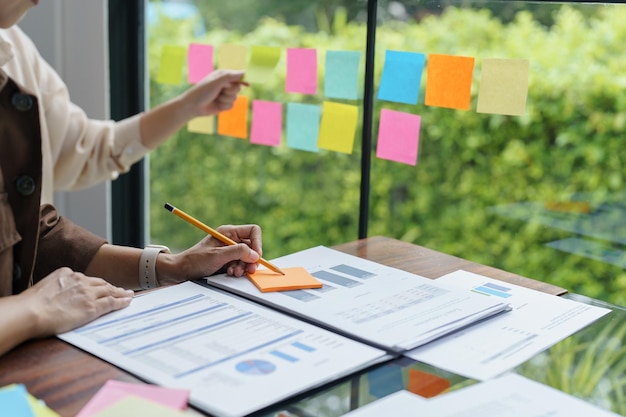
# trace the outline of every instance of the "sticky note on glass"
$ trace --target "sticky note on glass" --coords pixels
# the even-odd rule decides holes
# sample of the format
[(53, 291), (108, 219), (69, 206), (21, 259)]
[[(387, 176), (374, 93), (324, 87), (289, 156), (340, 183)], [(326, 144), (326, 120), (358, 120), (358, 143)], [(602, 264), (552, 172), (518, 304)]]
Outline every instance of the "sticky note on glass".
[(164, 45), (161, 52), (159, 67), (156, 80), (158, 83), (165, 84), (177, 85), (181, 84), (182, 77), (187, 50), (185, 47), (169, 45)]
[(381, 398), (404, 388), (402, 372), (401, 368), (395, 365), (391, 364), (373, 370), (367, 373), (368, 390), (370, 395)]
[(353, 151), (354, 140), (356, 132), (358, 115), (358, 109), (356, 106), (330, 102), (324, 102), (323, 104), (319, 135), (317, 144), (318, 148), (349, 154)]
[(379, 158), (404, 163), (410, 165), (416, 165), (417, 160), (421, 120), (421, 116), (385, 109), (381, 109), (376, 156)]
[(218, 134), (237, 138), (246, 139), (247, 137), (248, 113), (249, 98), (246, 96), (238, 96), (235, 101), (232, 108), (228, 110), (220, 112), (218, 115)]
[(188, 82), (192, 84), (195, 84), (199, 82), (214, 70), (213, 55), (213, 46), (205, 44), (191, 43), (189, 46), (187, 54)]
[(281, 142), (282, 132), (282, 103), (259, 100), (254, 100), (252, 104), (252, 118), (250, 139), (250, 143), (270, 146), (279, 146)]
[(361, 53), (357, 51), (327, 51), (325, 61), (324, 84), (324, 93), (326, 97), (330, 98), (354, 100), (358, 99), (358, 75)]
[(218, 64), (220, 69), (242, 70), (246, 68), (247, 49), (244, 45), (227, 44), (223, 44), (219, 49)]
[(318, 77), (317, 68), (317, 50), (312, 48), (287, 48), (286, 92), (290, 93), (317, 94), (317, 81)]
[(201, 116), (192, 119), (188, 122), (187, 127), (188, 131), (190, 132), (207, 134), (211, 134), (215, 133), (215, 116)]
[(414, 369), (409, 369), (408, 373), (407, 390), (424, 398), (432, 398), (446, 391), (450, 388), (450, 381), (446, 379), (430, 373)]
[(313, 152), (319, 152), (317, 145), (320, 125), (321, 109), (319, 105), (295, 103), (287, 103), (287, 117), (286, 128), (287, 146), (296, 149)]
[(473, 71), (475, 58), (469, 57), (432, 54), (428, 56), (427, 75), (427, 80), (425, 96), (425, 104), (429, 106), (463, 110), (470, 110), (470, 97)]
[(425, 55), (420, 53), (387, 50), (385, 56), (385, 60), (378, 93), (378, 99), (408, 104), (417, 104), (422, 74), (425, 63)]
[(305, 268), (299, 267), (291, 267), (289, 268), (280, 268), (286, 275), (282, 275), (267, 269), (257, 269), (254, 274), (246, 274), (251, 282), (262, 292), (287, 291), (292, 290), (321, 288), (323, 284), (309, 273)]
[(281, 54), (281, 48), (277, 47), (263, 46), (253, 46), (251, 50), (251, 56), (246, 71), (246, 80), (251, 83), (262, 83), (268, 80), (273, 73), (279, 61)]
[(480, 84), (477, 103), (477, 112), (517, 116), (521, 116), (525, 114), (528, 91), (529, 61), (526, 59), (484, 59), (482, 62)]

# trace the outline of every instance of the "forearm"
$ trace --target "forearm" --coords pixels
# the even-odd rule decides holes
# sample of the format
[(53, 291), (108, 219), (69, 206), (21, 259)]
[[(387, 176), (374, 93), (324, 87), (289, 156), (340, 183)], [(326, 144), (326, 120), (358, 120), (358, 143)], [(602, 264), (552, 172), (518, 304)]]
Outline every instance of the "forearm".
[(140, 130), (143, 145), (147, 148), (154, 149), (173, 135), (187, 123), (193, 116), (192, 111), (182, 98), (179, 97), (158, 106), (144, 113), (140, 120)]
[(0, 298), (0, 315), (3, 319), (0, 328), (0, 356), (9, 351), (16, 346), (25, 341), (38, 336), (38, 321), (37, 316), (31, 308), (29, 303), (24, 302), (19, 295)]
[[(137, 248), (106, 244), (101, 246), (96, 254), (89, 264), (85, 272), (86, 275), (105, 279), (112, 284), (123, 288), (136, 290), (139, 289), (139, 264), (142, 250)], [(167, 283), (173, 283), (182, 281), (184, 274), (180, 265), (174, 264), (174, 255), (162, 253), (158, 255), (156, 263), (156, 273), (157, 279), (162, 284), (166, 284), (165, 279), (169, 278)]]

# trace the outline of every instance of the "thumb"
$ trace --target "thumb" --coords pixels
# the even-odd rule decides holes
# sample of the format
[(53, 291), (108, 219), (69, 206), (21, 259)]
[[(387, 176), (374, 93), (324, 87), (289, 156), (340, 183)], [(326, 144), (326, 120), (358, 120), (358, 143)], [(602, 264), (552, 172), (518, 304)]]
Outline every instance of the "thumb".
[(240, 260), (246, 263), (256, 263), (260, 260), (260, 255), (255, 251), (247, 245), (243, 243), (237, 243), (239, 244), (224, 247), (223, 253), (229, 258), (227, 262)]

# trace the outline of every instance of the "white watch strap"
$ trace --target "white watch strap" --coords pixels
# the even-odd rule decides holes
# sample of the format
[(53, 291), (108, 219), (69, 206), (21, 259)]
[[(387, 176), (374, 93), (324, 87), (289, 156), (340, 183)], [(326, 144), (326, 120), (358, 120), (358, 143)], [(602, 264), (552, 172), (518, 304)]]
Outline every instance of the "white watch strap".
[(170, 253), (169, 249), (165, 246), (159, 245), (148, 245), (143, 250), (140, 258), (139, 269), (139, 282), (140, 288), (145, 289), (157, 288), (159, 286), (156, 274), (156, 261), (159, 254), (163, 252)]

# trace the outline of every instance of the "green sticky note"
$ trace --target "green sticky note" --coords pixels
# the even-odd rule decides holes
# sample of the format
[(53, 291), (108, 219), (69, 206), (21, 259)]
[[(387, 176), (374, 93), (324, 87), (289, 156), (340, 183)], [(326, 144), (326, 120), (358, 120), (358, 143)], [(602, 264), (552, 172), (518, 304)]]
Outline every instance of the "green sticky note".
[(165, 84), (177, 85), (181, 84), (187, 50), (183, 47), (170, 45), (165, 45), (162, 49), (159, 67), (159, 69), (156, 80), (158, 83)]
[(271, 76), (274, 70), (277, 65), (281, 55), (281, 48), (277, 47), (263, 46), (252, 46), (250, 61), (247, 68), (245, 77), (248, 82), (253, 83), (262, 83), (268, 80)]

